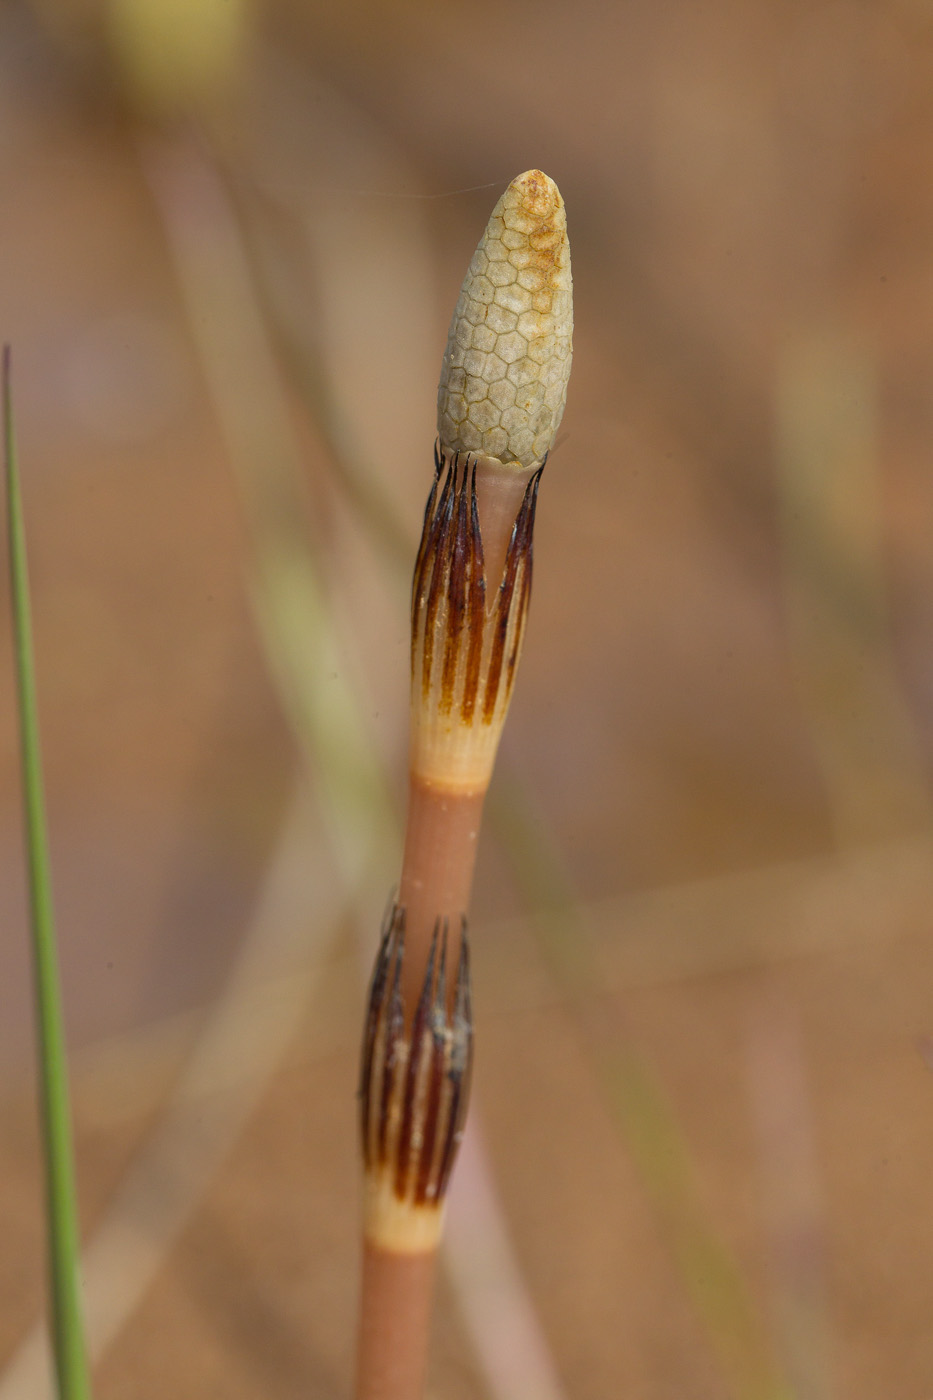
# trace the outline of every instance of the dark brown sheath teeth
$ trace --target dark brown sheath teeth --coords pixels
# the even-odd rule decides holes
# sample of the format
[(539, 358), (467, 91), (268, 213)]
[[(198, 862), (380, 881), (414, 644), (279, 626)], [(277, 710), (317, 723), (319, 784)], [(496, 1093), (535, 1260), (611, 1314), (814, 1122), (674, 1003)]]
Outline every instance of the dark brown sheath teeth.
[(364, 1162), (367, 1175), (387, 1175), (397, 1201), (419, 1207), (439, 1204), (445, 1192), (465, 1120), (472, 1059), (472, 1029), (466, 920), (460, 920), (458, 965), (448, 994), (448, 920), (436, 920), (426, 972), (417, 1006), (407, 1030), (400, 974), (405, 953), (405, 910), (393, 903), (386, 917), (371, 982), (361, 1061), (360, 1108)]
[(475, 746), (481, 770), (489, 769), (510, 698), (530, 600), (533, 561), (532, 540), (538, 490), (543, 465), (530, 477), (511, 534), (501, 578), (492, 592), (486, 574), (476, 495), (477, 458), (459, 453), (448, 456), (435, 447), (435, 477), (426, 507), (422, 536), (413, 577), (411, 666), (415, 724), (415, 747), (432, 776), (442, 776), (444, 751), (465, 752)]

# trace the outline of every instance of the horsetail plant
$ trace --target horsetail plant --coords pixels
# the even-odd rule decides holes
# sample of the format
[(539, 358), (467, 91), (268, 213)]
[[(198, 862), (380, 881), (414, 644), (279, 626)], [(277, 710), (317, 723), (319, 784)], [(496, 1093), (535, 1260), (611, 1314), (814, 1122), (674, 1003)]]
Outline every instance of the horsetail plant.
[(572, 280), (563, 201), (553, 180), (536, 169), (516, 177), (499, 200), (471, 262), (452, 320), (439, 383), (435, 470), (414, 570), (411, 611), (411, 733), (407, 822), (400, 885), (386, 916), (369, 994), (362, 1053), (360, 1099), (364, 1175), (363, 1266), (356, 1400), (418, 1400), (423, 1393), (435, 1259), (441, 1233), (444, 1199), (467, 1111), (472, 1055), (469, 954), (466, 922), (482, 809), (513, 687), (530, 597), (534, 519), (541, 475), (563, 414), (572, 353)]
[(2, 408), (7, 511), (7, 530), (16, 686), (18, 703), (29, 908), (32, 943), (39, 1069), (40, 1118), (44, 1153), (52, 1344), (59, 1400), (90, 1400), (91, 1394), (81, 1313), (78, 1268), (79, 1245), (63, 1012), (59, 979), (44, 805), (31, 626), (25, 535), (12, 419), (10, 347), (4, 346), (2, 358)]

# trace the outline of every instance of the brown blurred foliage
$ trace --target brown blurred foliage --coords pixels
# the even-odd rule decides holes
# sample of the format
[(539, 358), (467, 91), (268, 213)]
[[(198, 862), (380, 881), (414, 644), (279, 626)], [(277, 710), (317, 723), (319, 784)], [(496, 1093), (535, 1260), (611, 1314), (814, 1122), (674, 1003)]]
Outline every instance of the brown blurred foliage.
[[(354, 1076), (361, 998), (355, 938), (371, 945), (396, 859), (407, 701), (407, 566), (431, 472), (435, 379), (456, 289), (490, 207), (514, 173), (538, 165), (558, 180), (567, 206), (576, 282), (576, 356), (567, 415), (541, 489), (533, 611), (474, 908), (479, 1112), (509, 1235), (554, 1373), (576, 1400), (778, 1396), (891, 1400), (931, 1392), (933, 1084), (918, 1045), (930, 1028), (933, 519), (933, 10), (922, 0), (645, 3), (250, 4), (248, 0), (23, 0), (0, 7), (0, 337), (13, 344), (57, 900), (74, 1063), (83, 1219), (91, 1242), (127, 1208), (120, 1185), (142, 1169), (137, 1205), (178, 1177), (147, 1225), (145, 1284), (102, 1352), (98, 1395), (337, 1396), (348, 1391), (356, 1266)], [(0, 1354), (15, 1358), (41, 1307), (42, 1263), (11, 675), (0, 665)], [(710, 1337), (718, 1285), (691, 1256), (693, 1209), (742, 1270), (747, 1305), (785, 1389), (743, 1352)], [(440, 1300), (432, 1395), (510, 1395), (464, 1320), (470, 1309), (447, 1284)], [(604, 1068), (635, 1053), (662, 1082), (677, 1136), (629, 1097), (614, 1111)], [(541, 911), (565, 900), (586, 953), (539, 937)], [(670, 1163), (689, 1148), (689, 1189)]]

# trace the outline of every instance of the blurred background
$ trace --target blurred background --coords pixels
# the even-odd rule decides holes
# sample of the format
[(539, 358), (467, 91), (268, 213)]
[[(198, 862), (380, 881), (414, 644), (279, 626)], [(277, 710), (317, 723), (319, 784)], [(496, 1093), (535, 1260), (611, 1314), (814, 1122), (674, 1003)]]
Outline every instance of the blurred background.
[[(923, 1400), (933, 1394), (933, 1074), (933, 670), (929, 637), (933, 614), (933, 12), (927, 0), (671, 1), (304, 3), (286, 0), (8, 0), (0, 6), (0, 338), (12, 342), (53, 855), (70, 1037), (90, 1335), (101, 1397), (346, 1397), (351, 1385), (358, 1244), (355, 1079), (364, 981), (399, 857), (406, 754), (408, 585), (432, 463), (436, 377), (458, 286), (493, 203), (515, 173), (536, 165), (557, 179), (567, 205), (576, 284), (576, 355), (567, 411), (539, 500), (535, 591), (526, 648), (483, 835), (472, 921), (477, 1049), (473, 1128), (458, 1171), (438, 1303), (429, 1395), (439, 1400), (831, 1400)], [(42, 1400), (51, 1394), (42, 1338), (43, 1239), (7, 608), (0, 627), (0, 1400)]]

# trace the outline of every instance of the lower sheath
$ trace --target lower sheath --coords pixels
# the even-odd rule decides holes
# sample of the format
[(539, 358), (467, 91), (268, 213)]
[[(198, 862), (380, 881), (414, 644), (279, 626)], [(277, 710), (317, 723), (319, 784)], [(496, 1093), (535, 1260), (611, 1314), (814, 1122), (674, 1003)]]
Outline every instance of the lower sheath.
[(412, 1253), (398, 1252), (364, 1241), (362, 1292), (356, 1400), (422, 1400), (424, 1385), (436, 1255), (435, 1251)]

